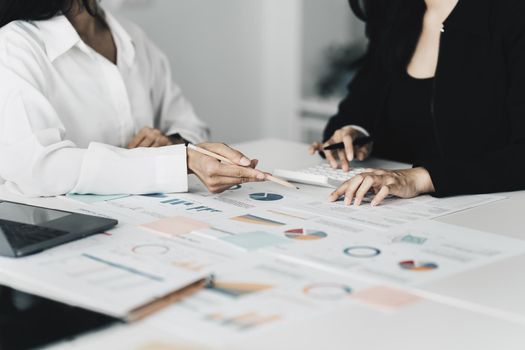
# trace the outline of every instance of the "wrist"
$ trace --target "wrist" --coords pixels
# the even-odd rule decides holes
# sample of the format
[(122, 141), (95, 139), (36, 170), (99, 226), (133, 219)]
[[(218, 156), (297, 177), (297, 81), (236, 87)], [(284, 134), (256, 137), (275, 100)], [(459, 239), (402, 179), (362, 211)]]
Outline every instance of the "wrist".
[(412, 168), (411, 170), (413, 174), (416, 191), (420, 194), (426, 194), (435, 192), (435, 190), (432, 179), (428, 170), (422, 167)]

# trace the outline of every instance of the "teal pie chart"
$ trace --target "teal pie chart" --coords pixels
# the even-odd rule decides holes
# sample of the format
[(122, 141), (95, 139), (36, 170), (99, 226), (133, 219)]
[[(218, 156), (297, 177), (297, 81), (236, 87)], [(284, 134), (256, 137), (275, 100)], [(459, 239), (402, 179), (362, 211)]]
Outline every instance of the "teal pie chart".
[(284, 197), (282, 195), (270, 193), (253, 193), (248, 196), (253, 200), (260, 201), (275, 201), (282, 200)]

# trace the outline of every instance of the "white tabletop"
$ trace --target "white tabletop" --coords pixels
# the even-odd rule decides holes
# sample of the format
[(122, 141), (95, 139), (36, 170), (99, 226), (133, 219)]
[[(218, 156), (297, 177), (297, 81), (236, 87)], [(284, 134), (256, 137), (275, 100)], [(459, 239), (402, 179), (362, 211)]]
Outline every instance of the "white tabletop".
[[(525, 275), (520, 271), (525, 265), (525, 255), (511, 259), (421, 286), (422, 292), (429, 295), (429, 299), (394, 312), (385, 312), (363, 307), (336, 310), (313, 320), (307, 320), (243, 340), (227, 348), (239, 349), (351, 349), (432, 349), (463, 350), (467, 349), (488, 350), (496, 349), (521, 350), (525, 348)], [(523, 208), (525, 207), (525, 192), (505, 194), (509, 199), (441, 218), (439, 221), (525, 240)], [(277, 168), (294, 168), (316, 164), (320, 158), (307, 155), (308, 145), (278, 140), (268, 139), (236, 145), (248, 156), (260, 159), (259, 167), (264, 170), (272, 171)], [(148, 327), (138, 324), (128, 327), (121, 326), (81, 338), (73, 343), (61, 344), (65, 348), (92, 348), (112, 344), (112, 348), (144, 348), (158, 337), (158, 344), (181, 344), (164, 333), (156, 333)], [(52, 199), (26, 199), (22, 201), (64, 209), (64, 202)], [(305, 186), (305, 190), (313, 196), (328, 196), (329, 189)], [(369, 167), (380, 166), (386, 168), (407, 167), (403, 164), (373, 161)], [(3, 193), (2, 198), (22, 200)], [(128, 337), (133, 329), (133, 338)]]

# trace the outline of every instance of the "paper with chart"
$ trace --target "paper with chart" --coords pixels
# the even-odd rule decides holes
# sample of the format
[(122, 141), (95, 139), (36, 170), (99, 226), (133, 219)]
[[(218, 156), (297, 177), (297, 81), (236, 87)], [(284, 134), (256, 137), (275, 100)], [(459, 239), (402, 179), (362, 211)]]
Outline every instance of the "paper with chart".
[[(149, 254), (159, 253), (162, 248), (161, 244), (155, 245), (150, 244), (150, 234), (136, 230), (125, 232), (118, 232), (123, 238), (115, 240), (109, 239), (102, 244), (94, 243), (90, 246), (65, 249), (42, 254), (15, 261), (3, 259), (0, 264), (0, 274), (12, 287), (23, 290), (34, 291), (39, 295), (106, 314), (115, 317), (125, 319), (132, 311), (205, 278), (209, 275), (199, 271), (178, 266), (174, 263), (167, 263), (140, 258)], [(128, 240), (133, 243), (125, 244)]]
[(206, 339), (212, 345), (218, 345), (234, 337), (245, 336), (277, 327), (282, 327), (285, 323), (305, 319), (338, 308), (351, 308), (355, 303), (351, 296), (355, 293), (369, 289), (373, 286), (365, 282), (328, 273), (283, 259), (258, 253), (245, 258), (236, 265), (217, 274), (213, 286), (150, 318), (147, 322), (167, 331), (178, 332), (185, 337), (202, 338), (202, 334), (206, 333)]
[(303, 241), (299, 244), (276, 246), (267, 250), (275, 254), (299, 259), (321, 268), (347, 275), (363, 277), (392, 284), (409, 285), (416, 285), (463, 272), (507, 258), (525, 253), (525, 242), (505, 237), (432, 221), (421, 221), (400, 226), (387, 232), (379, 231), (364, 231), (344, 236), (341, 231), (338, 235), (334, 229), (320, 233), (318, 226), (309, 226), (305, 230), (319, 237), (327, 235), (323, 238)]

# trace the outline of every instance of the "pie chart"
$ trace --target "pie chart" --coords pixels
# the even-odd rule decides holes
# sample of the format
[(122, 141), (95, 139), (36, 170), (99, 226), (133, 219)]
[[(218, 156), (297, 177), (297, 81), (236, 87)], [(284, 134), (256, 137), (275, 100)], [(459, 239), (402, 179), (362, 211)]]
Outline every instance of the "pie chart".
[(377, 256), (381, 254), (381, 250), (378, 249), (373, 247), (367, 246), (355, 246), (347, 248), (342, 252), (347, 255), (356, 258), (371, 258)]
[(276, 201), (280, 200), (284, 198), (282, 195), (270, 193), (253, 193), (248, 196), (253, 200), (260, 201)]
[(327, 237), (328, 235), (324, 232), (318, 230), (298, 229), (293, 229), (285, 231), (285, 236), (291, 239), (307, 241), (315, 240), (319, 240)]
[(437, 264), (432, 262), (428, 262), (409, 260), (405, 260), (407, 261), (400, 261), (399, 266), (403, 269), (413, 271), (429, 271), (434, 270), (438, 268)]
[(169, 252), (169, 247), (163, 245), (157, 244), (145, 244), (143, 245), (138, 245), (132, 248), (132, 252), (139, 255), (150, 255), (148, 256), (157, 255), (163, 255)]

